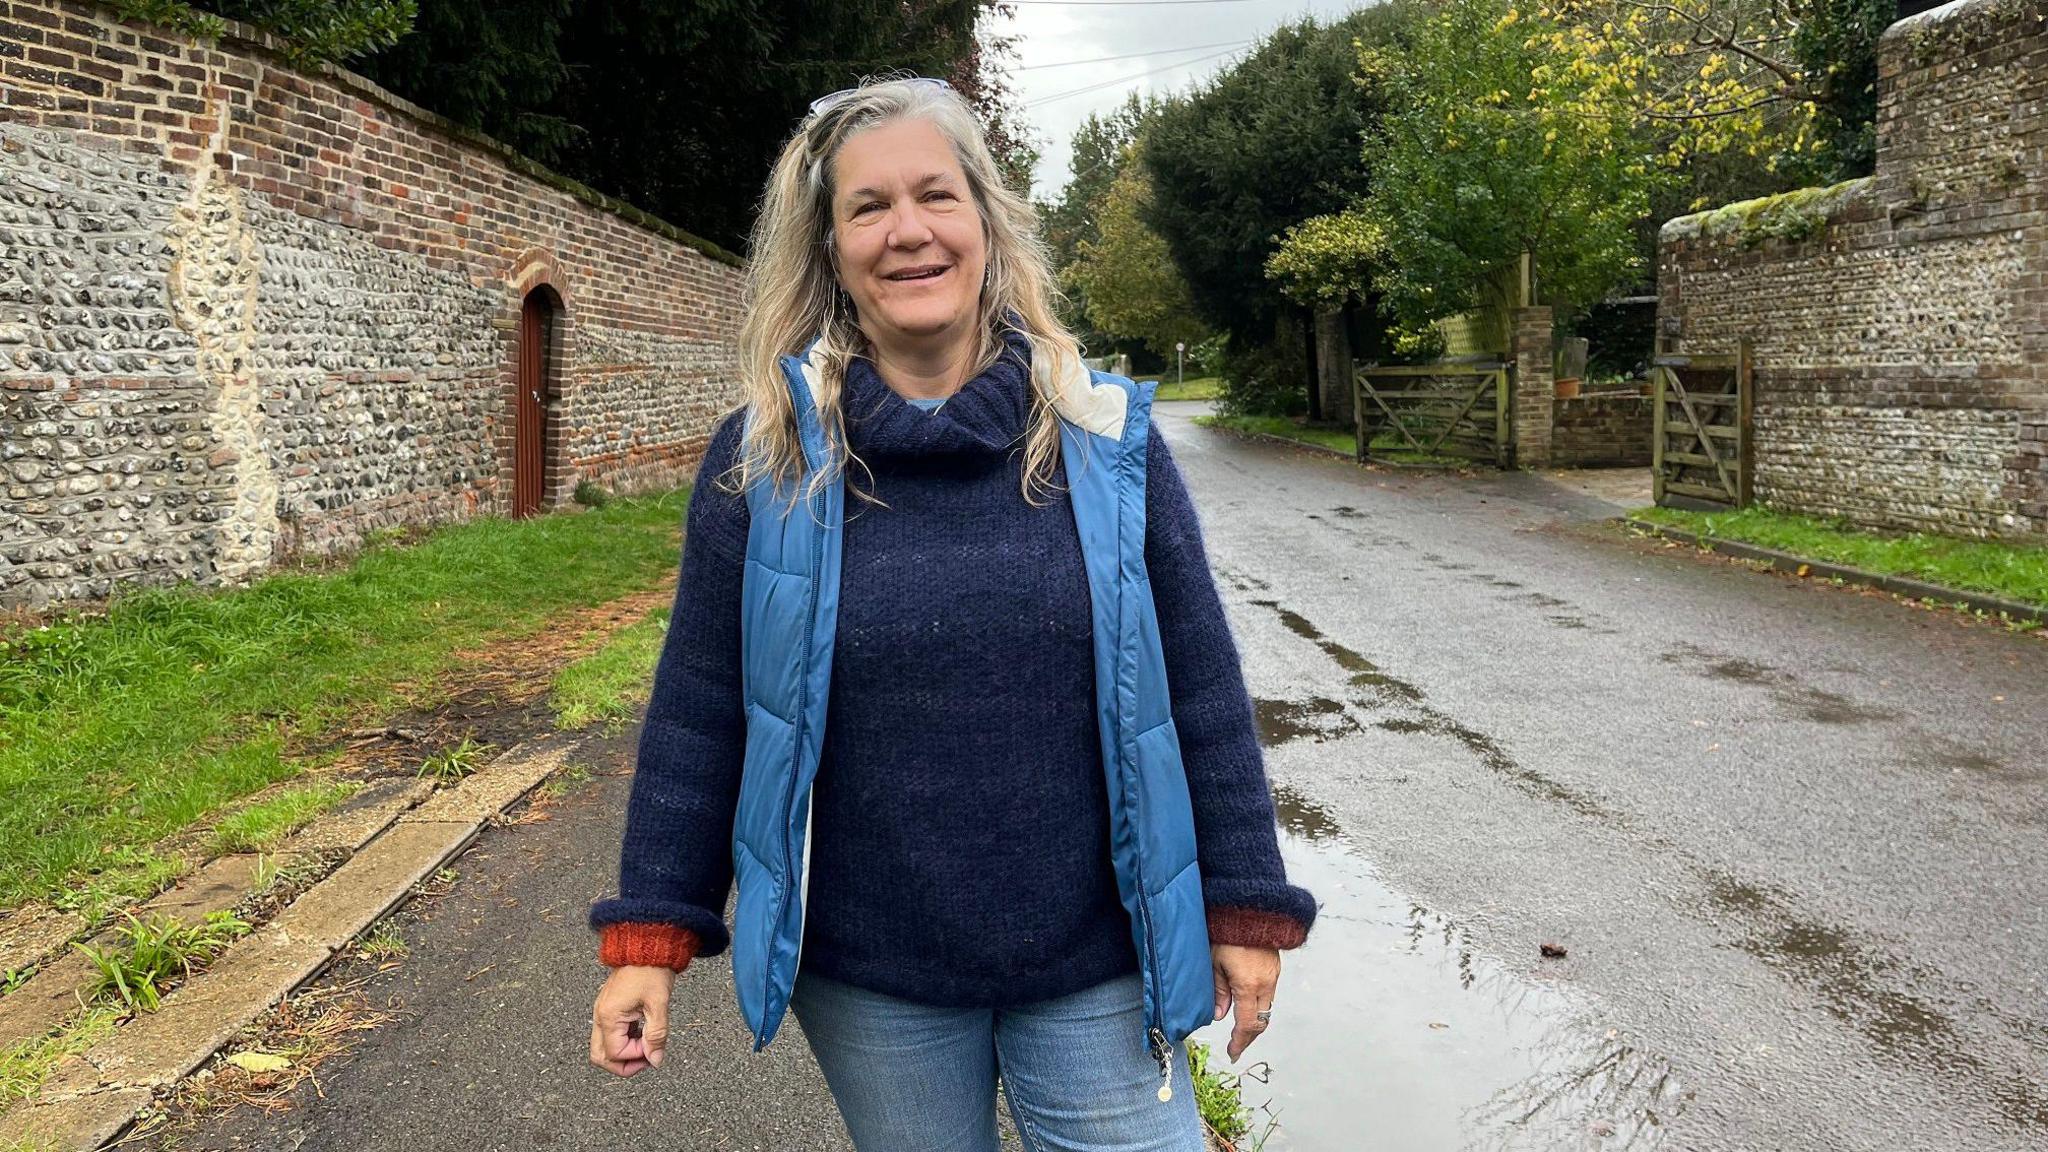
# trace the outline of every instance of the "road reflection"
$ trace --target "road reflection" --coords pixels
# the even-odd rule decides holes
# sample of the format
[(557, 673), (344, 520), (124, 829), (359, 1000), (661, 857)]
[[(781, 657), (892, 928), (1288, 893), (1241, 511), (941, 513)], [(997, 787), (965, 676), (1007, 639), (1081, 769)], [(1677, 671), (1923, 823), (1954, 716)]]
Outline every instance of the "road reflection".
[(1643, 1051), (1571, 992), (1545, 978), (1532, 941), (1530, 963), (1517, 969), (1476, 953), (1462, 927), (1387, 888), (1329, 812), (1286, 790), (1275, 789), (1282, 849), (1291, 877), (1314, 892), (1323, 904), (1309, 944), (1289, 954), (1271, 1029), (1234, 1066), (1224, 1059), (1229, 1021), (1213, 1024), (1195, 1035), (1213, 1049), (1213, 1066), (1244, 1074), (1244, 1097), (1255, 1110), (1253, 1133), (1243, 1146), (1303, 1152), (1359, 1152), (1364, 1149), (1460, 1152), (1656, 1150), (1688, 1098), (1660, 1057)]

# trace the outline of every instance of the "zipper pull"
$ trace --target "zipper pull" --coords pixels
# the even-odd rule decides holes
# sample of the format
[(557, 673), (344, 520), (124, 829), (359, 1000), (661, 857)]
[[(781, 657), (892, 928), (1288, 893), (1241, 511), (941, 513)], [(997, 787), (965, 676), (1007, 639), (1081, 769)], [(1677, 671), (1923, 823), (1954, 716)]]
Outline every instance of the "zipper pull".
[(1168, 1043), (1162, 1030), (1154, 1028), (1149, 1030), (1154, 1056), (1159, 1063), (1162, 1082), (1157, 1094), (1157, 1099), (1163, 1103), (1172, 1100), (1171, 1071), (1172, 1046)]

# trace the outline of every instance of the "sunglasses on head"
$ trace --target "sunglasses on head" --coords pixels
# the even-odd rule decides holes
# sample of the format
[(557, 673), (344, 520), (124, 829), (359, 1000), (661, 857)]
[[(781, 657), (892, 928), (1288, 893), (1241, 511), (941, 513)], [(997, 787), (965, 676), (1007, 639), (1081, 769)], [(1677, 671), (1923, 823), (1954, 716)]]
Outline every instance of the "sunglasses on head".
[[(860, 92), (860, 87), (844, 89), (821, 97), (811, 102), (809, 106), (809, 118), (815, 118)], [(931, 77), (912, 77), (901, 81), (909, 84), (940, 89), (952, 88), (945, 80)]]

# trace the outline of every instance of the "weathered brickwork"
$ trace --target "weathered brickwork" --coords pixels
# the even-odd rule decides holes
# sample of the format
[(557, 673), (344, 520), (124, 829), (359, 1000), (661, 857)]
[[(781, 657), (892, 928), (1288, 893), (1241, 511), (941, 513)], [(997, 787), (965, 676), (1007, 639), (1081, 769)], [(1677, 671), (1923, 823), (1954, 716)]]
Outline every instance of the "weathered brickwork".
[(1877, 172), (1836, 188), (1738, 204), (1668, 222), (1659, 243), (1660, 332), (1670, 351), (1695, 354), (1727, 353), (1746, 334), (1754, 349), (1756, 494), (1772, 506), (1890, 529), (2038, 538), (2048, 534), (2048, 0), (1962, 0), (1894, 24), (1881, 41)]
[(542, 507), (561, 501), (583, 478), (631, 492), (686, 480), (719, 414), (738, 401), (734, 348), (741, 274), (732, 255), (565, 179), (342, 70), (300, 73), (280, 64), (273, 41), (245, 26), (213, 46), (128, 21), (94, 5), (31, 0), (0, 12), (0, 607), (32, 608), (108, 595), (124, 584), (223, 583), (256, 575), (283, 556), (347, 548), (372, 528), (511, 512), (521, 302), (533, 291), (550, 301)]
[(1637, 392), (1585, 394), (1553, 402), (1550, 464), (1559, 467), (1646, 466), (1651, 463), (1654, 422), (1652, 399)]
[(1551, 306), (1541, 305), (1514, 309), (1511, 315), (1512, 351), (1515, 367), (1509, 413), (1514, 465), (1523, 468), (1539, 468), (1551, 466), (1555, 394), (1553, 329), (1554, 314)]

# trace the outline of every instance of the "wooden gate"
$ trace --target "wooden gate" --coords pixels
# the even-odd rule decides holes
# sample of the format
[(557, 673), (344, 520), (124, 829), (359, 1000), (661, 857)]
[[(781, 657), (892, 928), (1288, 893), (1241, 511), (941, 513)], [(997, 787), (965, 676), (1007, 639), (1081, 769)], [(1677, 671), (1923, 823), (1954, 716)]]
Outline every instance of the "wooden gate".
[(526, 295), (521, 311), (514, 419), (514, 454), (513, 519), (532, 516), (541, 510), (546, 476), (546, 452), (548, 440), (547, 376), (552, 330), (552, 311), (545, 290), (537, 288)]
[(1454, 359), (1422, 365), (1362, 367), (1356, 371), (1357, 454), (1359, 461), (1371, 460), (1376, 440), (1380, 449), (1483, 460), (1505, 468), (1510, 440), (1508, 405), (1512, 394), (1512, 366), (1494, 356)]
[(1749, 340), (1743, 338), (1736, 354), (1709, 356), (1666, 355), (1655, 358), (1653, 495), (1656, 504), (1714, 511), (1748, 507), (1753, 489), (1752, 412), (1752, 372)]

